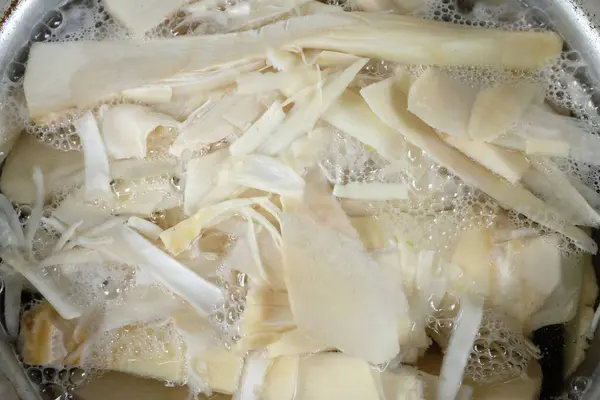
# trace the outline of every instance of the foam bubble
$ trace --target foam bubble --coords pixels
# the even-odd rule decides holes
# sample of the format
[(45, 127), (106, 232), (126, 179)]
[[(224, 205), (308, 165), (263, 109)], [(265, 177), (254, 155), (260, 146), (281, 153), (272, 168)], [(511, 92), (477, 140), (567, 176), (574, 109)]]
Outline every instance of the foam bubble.
[(467, 378), (480, 383), (496, 383), (505, 382), (522, 376), (526, 373), (529, 364), (533, 358), (539, 358), (540, 354), (535, 347), (520, 334), (510, 328), (503, 318), (490, 310), (486, 310), (479, 331), (474, 342), (465, 373)]

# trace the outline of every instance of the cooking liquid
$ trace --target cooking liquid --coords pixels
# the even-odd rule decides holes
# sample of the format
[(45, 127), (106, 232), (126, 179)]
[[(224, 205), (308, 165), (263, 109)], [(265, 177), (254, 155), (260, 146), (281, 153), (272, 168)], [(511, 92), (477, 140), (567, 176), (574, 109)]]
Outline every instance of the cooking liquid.
[[(46, 15), (33, 29), (30, 40), (14, 58), (0, 82), (1, 114), (5, 128), (16, 133), (23, 129), (41, 142), (63, 151), (81, 151), (81, 143), (71, 123), (79, 116), (75, 113), (63, 116), (49, 125), (35, 125), (29, 120), (22, 89), (22, 83), (30, 47), (32, 42), (55, 41), (121, 39), (127, 38), (126, 30), (110, 18), (99, 0), (66, 1), (64, 5)], [(450, 201), (451, 207), (439, 212), (433, 204), (421, 207), (419, 216), (398, 212), (391, 203), (369, 205), (390, 217), (408, 233), (423, 232), (413, 239), (422, 248), (435, 244), (438, 251), (449, 248), (460, 233), (468, 228), (492, 225), (498, 216), (499, 206), (490, 198), (458, 180), (444, 169), (433, 163), (423, 154), (406, 154), (412, 160), (422, 160), (422, 168), (439, 178), (440, 185), (448, 185), (455, 192), (451, 199), (438, 199), (443, 202)], [(456, 78), (479, 85), (489, 85), (506, 79), (528, 79), (546, 86), (546, 98), (556, 109), (581, 119), (590, 133), (595, 133), (600, 122), (599, 108), (600, 91), (590, 84), (586, 76), (586, 65), (577, 51), (567, 49), (558, 61), (535, 73), (479, 68), (452, 67), (446, 70)], [(427, 0), (417, 13), (423, 17), (462, 25), (499, 28), (511, 30), (531, 30), (551, 28), (540, 16), (540, 10), (524, 8), (516, 4), (477, 3), (473, 5), (451, 0)], [(533, 355), (524, 338), (514, 334), (488, 311), (474, 347), (467, 374), (473, 380), (484, 382), (515, 371), (505, 369), (507, 365), (519, 372)], [(383, 161), (375, 154), (365, 154), (364, 146), (339, 132), (323, 154), (322, 164), (338, 182), (361, 181), (377, 181), (390, 179)], [(135, 285), (137, 270), (124, 265), (107, 265), (88, 276), (71, 277), (81, 285), (72, 298), (91, 304), (98, 301), (117, 301)], [(66, 398), (79, 386), (98, 373), (92, 365), (76, 368), (51, 368), (23, 365), (31, 381), (38, 386), (44, 399)], [(239, 339), (238, 320), (243, 311), (247, 279), (243, 274), (230, 274), (232, 266), (222, 265), (221, 285), (228, 294), (228, 302), (212, 315), (213, 323), (222, 328), (226, 346)], [(534, 334), (534, 339), (544, 352), (542, 362), (547, 382), (561, 380), (563, 375), (550, 376), (550, 371), (561, 371), (564, 330), (558, 325)], [(155, 37), (218, 33), (222, 28), (208, 21), (190, 23), (177, 14), (151, 33)], [(596, 166), (564, 161), (560, 166), (564, 172), (600, 192), (600, 171)], [(153, 135), (149, 144), (151, 158), (169, 158), (167, 148), (174, 138), (174, 132), (165, 130)], [(429, 322), (431, 329), (446, 335), (452, 326), (452, 310), (436, 310)], [(366, 76), (384, 77), (392, 73), (394, 65), (379, 61), (371, 61), (363, 71)], [(49, 232), (37, 237), (35, 249), (41, 256), (53, 246), (56, 236)], [(118, 198), (126, 199), (132, 186), (141, 182), (115, 182), (111, 185)], [(509, 213), (509, 222), (513, 228), (540, 228), (516, 213)], [(567, 398), (574, 399), (584, 392), (590, 382), (581, 377)], [(26, 292), (23, 296), (23, 312), (40, 299)], [(565, 240), (562, 249), (567, 256), (579, 257), (573, 246)], [(154, 213), (148, 218), (159, 225), (169, 217), (164, 213)], [(99, 350), (114, 343), (119, 338), (108, 336), (98, 343)], [(179, 189), (179, 176), (157, 177)], [(44, 272), (60, 279), (65, 269), (51, 268)], [(419, 75), (427, 66), (411, 66), (406, 68), (413, 75)], [(65, 196), (57, 192), (54, 202), (47, 207), (50, 213)], [(24, 225), (27, 220), (28, 206), (21, 206), (20, 211)], [(339, 3), (333, 0), (329, 3), (353, 10), (351, 2)], [(437, 213), (434, 224), (427, 218), (435, 208)], [(149, 345), (148, 353), (162, 351)], [(108, 209), (115, 214), (119, 209)]]

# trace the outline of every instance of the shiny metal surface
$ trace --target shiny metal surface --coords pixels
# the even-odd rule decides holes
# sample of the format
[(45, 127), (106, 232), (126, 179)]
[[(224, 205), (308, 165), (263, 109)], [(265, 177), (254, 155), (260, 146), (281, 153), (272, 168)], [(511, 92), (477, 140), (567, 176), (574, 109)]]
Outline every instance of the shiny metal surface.
[[(588, 65), (587, 71), (576, 77), (589, 84), (600, 84), (600, 0), (520, 0), (523, 6), (532, 9), (539, 20), (550, 24), (554, 30), (560, 33), (571, 48), (578, 50)], [(5, 73), (13, 60), (32, 38), (36, 26), (46, 13), (68, 2), (68, 0), (0, 0), (0, 14), (4, 14), (0, 22), (0, 73)], [(564, 384), (564, 399), (572, 399), (593, 400), (600, 399), (600, 335), (596, 335), (587, 353), (587, 357), (575, 375)], [(0, 371), (8, 375), (23, 400), (39, 400), (40, 398), (22, 370), (6, 334), (0, 323)], [(598, 275), (600, 275), (600, 256), (594, 256), (594, 264)], [(590, 379), (583, 394), (577, 389), (582, 387), (582, 377)], [(599, 97), (595, 102), (600, 105)], [(474, 0), (466, 0), (472, 4)]]

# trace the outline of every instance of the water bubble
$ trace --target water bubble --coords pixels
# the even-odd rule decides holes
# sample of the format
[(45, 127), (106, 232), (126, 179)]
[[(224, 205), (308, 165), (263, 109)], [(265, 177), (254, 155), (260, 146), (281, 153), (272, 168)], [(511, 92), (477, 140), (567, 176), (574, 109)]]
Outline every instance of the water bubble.
[(38, 23), (35, 27), (33, 31), (33, 33), (31, 39), (34, 42), (42, 42), (46, 41), (51, 37), (52, 33), (52, 32), (49, 27), (41, 23)]
[(43, 377), (42, 373), (39, 369), (35, 368), (31, 368), (27, 370), (27, 375), (32, 382), (36, 384), (41, 384), (43, 381)]
[(43, 373), (43, 377), (46, 382), (53, 382), (57, 375), (57, 371), (55, 369), (51, 368), (44, 368)]
[(588, 389), (590, 382), (589, 378), (582, 377), (578, 377), (574, 379), (572, 383), (572, 387), (573, 391), (579, 393), (583, 393)]
[(9, 64), (9, 65), (6, 72), (8, 79), (13, 82), (18, 82), (24, 77), (26, 68), (23, 64), (17, 62), (13, 62)]
[(133, 194), (133, 190), (131, 184), (122, 179), (115, 179), (110, 182), (110, 186), (112, 191), (115, 195), (117, 199), (122, 201), (127, 200), (131, 198)]
[(42, 400), (62, 400), (66, 394), (66, 390), (62, 386), (55, 384), (48, 384), (43, 386), (40, 392)]
[(68, 371), (64, 369), (60, 371), (58, 375), (60, 381), (64, 382), (67, 381), (67, 380), (69, 376), (69, 371)]
[(57, 28), (62, 24), (63, 20), (63, 16), (61, 12), (57, 10), (53, 10), (45, 14), (43, 21), (43, 23), (47, 26), (52, 29), (56, 29)]
[(181, 180), (180, 178), (176, 176), (172, 176), (170, 180), (171, 185), (178, 191), (182, 191)]
[(73, 384), (74, 385), (80, 385), (86, 379), (87, 375), (85, 371), (81, 369), (77, 368), (76, 368), (71, 371), (70, 370), (69, 378), (69, 382)]

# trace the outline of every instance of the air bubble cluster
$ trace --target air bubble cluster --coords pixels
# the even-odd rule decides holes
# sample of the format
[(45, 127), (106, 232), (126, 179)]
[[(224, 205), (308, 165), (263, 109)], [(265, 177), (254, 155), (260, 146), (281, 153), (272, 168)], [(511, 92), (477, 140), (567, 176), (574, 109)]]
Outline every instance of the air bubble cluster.
[(474, 342), (465, 373), (465, 376), (475, 382), (488, 384), (505, 382), (526, 375), (530, 361), (541, 356), (538, 349), (520, 334), (511, 329), (505, 320), (490, 310), (486, 310), (479, 331)]
[(71, 394), (79, 387), (88, 382), (90, 378), (98, 375), (97, 371), (70, 367), (52, 367), (23, 365), (26, 375), (33, 384), (39, 388), (40, 395), (42, 400), (54, 400), (58, 399), (65, 400), (72, 398)]
[(132, 362), (138, 360), (150, 363), (179, 363), (182, 369), (179, 376), (186, 377), (186, 347), (185, 342), (171, 321), (157, 321), (135, 326), (126, 326), (122, 328), (104, 333), (93, 342), (86, 358), (82, 361), (85, 368), (98, 369), (104, 369), (108, 366), (118, 365), (125, 360)]
[(226, 348), (231, 349), (242, 337), (241, 318), (246, 306), (246, 297), (248, 293), (248, 276), (244, 273), (233, 270), (228, 266), (224, 264), (219, 273), (219, 285), (225, 294), (225, 302), (217, 308), (211, 316), (211, 320), (214, 326), (218, 328), (222, 334), (221, 338)]

